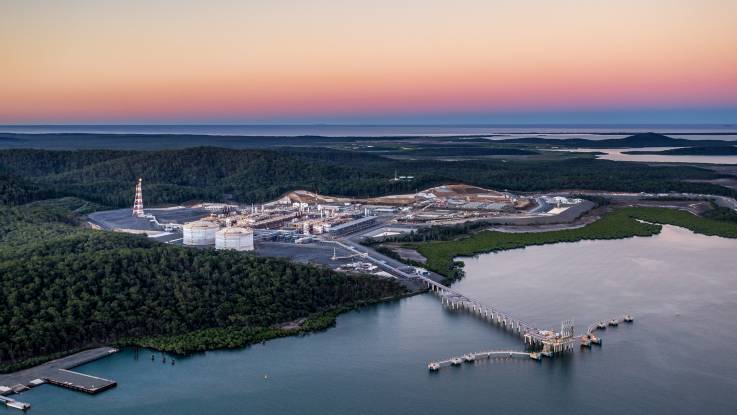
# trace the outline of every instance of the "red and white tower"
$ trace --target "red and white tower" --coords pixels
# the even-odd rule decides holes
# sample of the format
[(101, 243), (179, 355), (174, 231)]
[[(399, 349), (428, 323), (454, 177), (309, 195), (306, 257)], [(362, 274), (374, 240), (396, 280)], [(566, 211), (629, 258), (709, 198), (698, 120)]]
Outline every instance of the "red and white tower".
[(132, 212), (133, 216), (140, 217), (144, 215), (143, 203), (142, 190), (142, 178), (139, 178), (136, 185), (135, 190), (135, 194), (133, 207)]

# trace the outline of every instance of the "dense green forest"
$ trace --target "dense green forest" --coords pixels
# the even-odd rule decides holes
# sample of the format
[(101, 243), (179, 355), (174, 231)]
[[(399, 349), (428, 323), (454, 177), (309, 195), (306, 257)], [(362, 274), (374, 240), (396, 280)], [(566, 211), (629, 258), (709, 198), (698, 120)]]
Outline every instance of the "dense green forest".
[[(144, 198), (148, 205), (179, 203), (191, 200), (220, 201), (228, 197), (243, 203), (260, 202), (275, 198), (288, 191), (299, 188), (335, 195), (361, 197), (409, 192), (435, 185), (457, 182), (513, 191), (538, 191), (575, 188), (595, 190), (661, 192), (675, 191), (736, 196), (737, 191), (713, 184), (688, 181), (714, 179), (722, 176), (710, 170), (685, 166), (658, 166), (581, 158), (554, 160), (501, 159), (454, 161), (395, 160), (359, 151), (345, 151), (322, 148), (286, 148), (278, 150), (241, 150), (207, 147), (200, 147), (181, 150), (135, 151), (86, 150), (82, 151), (0, 150), (0, 186), (8, 191), (3, 192), (3, 203), (16, 204), (44, 198), (73, 196), (111, 207), (127, 207), (132, 201), (134, 181), (140, 176), (144, 178)], [(413, 181), (389, 181), (396, 171), (401, 175), (415, 176)]]
[[(89, 230), (79, 227), (80, 215), (105, 208), (130, 206), (135, 178), (143, 176), (146, 205), (177, 203), (193, 200), (219, 201), (229, 197), (244, 203), (269, 200), (298, 187), (326, 194), (362, 197), (408, 192), (439, 184), (459, 182), (503, 190), (532, 191), (559, 189), (588, 189), (655, 192), (680, 191), (736, 196), (736, 191), (715, 184), (688, 182), (721, 177), (711, 170), (682, 166), (655, 166), (580, 158), (552, 160), (496, 159), (456, 161), (396, 160), (361, 151), (306, 147), (257, 150), (199, 147), (179, 150), (134, 151), (88, 150), (82, 151), (0, 150), (0, 275), (4, 287), (0, 294), (0, 368), (6, 370), (86, 346), (119, 342), (149, 346), (182, 353), (207, 348), (236, 346), (287, 333), (273, 325), (287, 321), (308, 318), (300, 331), (326, 326), (340, 310), (404, 293), (404, 289), (390, 281), (338, 274), (327, 270), (239, 253), (189, 249), (156, 243), (142, 237)], [(455, 241), (421, 244), (431, 268), (447, 275), (459, 272), (452, 262), (453, 255), (489, 248), (469, 238), (461, 251), (455, 251)], [(610, 236), (652, 233), (658, 225), (644, 225), (628, 217), (614, 216), (599, 224)], [(470, 225), (444, 230), (432, 230), (415, 236), (423, 240), (448, 239), (475, 229)], [(697, 230), (709, 233), (712, 225), (695, 224), (676, 216), (668, 219), (702, 227)], [(413, 181), (390, 182), (395, 173), (415, 176)], [(595, 228), (582, 228), (601, 236)]]
[(718, 207), (714, 206), (711, 210), (706, 211), (703, 216), (710, 219), (721, 221), (725, 221), (735, 223), (737, 223), (737, 212), (731, 209), (722, 207)]
[(536, 155), (539, 152), (521, 148), (493, 146), (495, 147), (483, 146), (476, 146), (464, 144), (465, 145), (454, 145), (450, 146), (446, 145), (420, 146), (375, 147), (371, 148), (371, 153), (379, 153), (383, 155), (417, 157), (446, 157), (469, 156), (477, 157), (480, 156), (500, 156), (504, 155), (511, 156)]
[[(3, 288), (0, 292), (0, 369), (9, 370), (46, 356), (90, 346), (124, 341), (129, 344), (154, 344), (163, 349), (182, 353), (214, 347), (232, 347), (286, 333), (271, 326), (279, 323), (312, 316), (304, 328), (322, 327), (333, 318), (324, 319), (323, 313), (402, 294), (405, 290), (395, 282), (369, 277), (343, 275), (325, 269), (295, 264), (283, 260), (257, 257), (242, 253), (192, 249), (156, 243), (142, 237), (76, 228), (78, 216), (65, 207), (73, 205), (84, 207), (84, 201), (68, 199), (61, 201), (47, 201), (16, 207), (0, 207), (0, 272)], [(202, 338), (203, 330), (210, 330), (213, 335)]]

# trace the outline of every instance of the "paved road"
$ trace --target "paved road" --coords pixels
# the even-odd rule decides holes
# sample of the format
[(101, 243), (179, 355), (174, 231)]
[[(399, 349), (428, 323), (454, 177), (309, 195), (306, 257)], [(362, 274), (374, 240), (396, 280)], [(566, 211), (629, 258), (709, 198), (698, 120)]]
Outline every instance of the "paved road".
[[(367, 235), (387, 225), (386, 223), (382, 223), (374, 227), (337, 239), (337, 241), (351, 248), (351, 250), (368, 255), (376, 265), (390, 273), (403, 279), (402, 271), (410, 268), (408, 265), (382, 254), (370, 247), (359, 244)], [(429, 278), (437, 282), (443, 281), (444, 277), (431, 271)], [(396, 227), (392, 223), (391, 227)], [(411, 227), (416, 229), (416, 226)]]
[[(621, 192), (591, 191), (583, 191), (574, 190), (570, 191), (554, 192), (555, 195), (560, 195), (569, 196), (573, 194), (588, 195), (606, 197), (615, 199), (630, 200), (637, 200), (658, 198), (658, 194), (641, 193)], [(661, 195), (668, 197), (678, 197), (695, 200), (702, 199), (709, 199), (714, 201), (719, 207), (727, 207), (737, 211), (737, 200), (724, 196), (704, 194), (680, 193), (669, 193)]]

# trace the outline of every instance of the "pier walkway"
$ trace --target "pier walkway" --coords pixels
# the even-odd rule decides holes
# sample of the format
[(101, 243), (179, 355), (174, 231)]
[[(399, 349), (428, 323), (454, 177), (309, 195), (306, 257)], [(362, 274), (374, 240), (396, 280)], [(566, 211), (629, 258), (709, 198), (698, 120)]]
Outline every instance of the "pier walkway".
[(494, 351), (488, 351), (469, 353), (459, 357), (454, 357), (444, 360), (429, 363), (428, 366), (429, 370), (436, 371), (443, 367), (454, 366), (459, 366), (463, 363), (472, 363), (477, 361), (495, 358), (531, 358), (539, 361), (539, 354), (534, 352), (530, 353), (526, 352), (510, 350), (496, 350)]
[[(557, 354), (572, 351), (577, 341), (586, 348), (591, 344), (601, 345), (601, 339), (594, 335), (598, 323), (588, 327), (587, 332), (576, 337), (574, 329), (574, 322), (570, 320), (563, 321), (559, 331), (551, 330), (542, 330), (523, 320), (514, 317), (493, 305), (484, 303), (444, 285), (427, 276), (412, 272), (406, 272), (407, 267), (400, 267), (397, 261), (360, 244), (353, 245), (351, 239), (339, 239), (335, 240), (322, 240), (323, 243), (334, 244), (355, 255), (359, 255), (365, 260), (371, 262), (380, 268), (403, 280), (409, 280), (423, 285), (440, 298), (443, 305), (453, 310), (459, 310), (466, 311), (483, 320), (496, 325), (522, 338), (525, 344), (538, 351), (525, 354), (525, 356), (538, 359), (542, 356), (551, 357)], [(622, 321), (631, 322), (632, 316), (626, 315)]]
[(441, 297), (441, 302), (446, 306), (454, 310), (466, 310), (485, 320), (499, 325), (523, 338), (528, 345), (541, 345), (549, 337), (543, 332), (525, 321), (515, 318), (493, 306), (485, 304), (446, 286), (430, 278), (416, 274), (410, 274), (390, 265), (391, 261), (387, 258), (380, 260), (371, 255), (365, 247), (349, 245), (339, 240), (323, 241), (325, 242), (335, 244), (346, 250), (358, 255), (362, 255), (364, 259), (370, 261), (381, 268), (386, 270), (392, 274), (402, 278), (421, 282), (434, 293)]

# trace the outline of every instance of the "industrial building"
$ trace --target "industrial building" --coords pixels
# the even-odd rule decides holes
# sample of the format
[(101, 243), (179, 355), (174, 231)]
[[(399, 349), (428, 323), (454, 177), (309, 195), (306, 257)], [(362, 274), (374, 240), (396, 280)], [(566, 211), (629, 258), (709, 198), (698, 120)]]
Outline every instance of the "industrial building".
[(204, 220), (200, 220), (188, 223), (183, 225), (183, 245), (202, 246), (211, 245), (215, 244), (216, 234), (220, 227), (218, 224), (212, 221)]
[(290, 243), (303, 246), (288, 249), (313, 249), (317, 245), (380, 226), (369, 237), (383, 238), (403, 233), (418, 226), (451, 224), (477, 220), (530, 220), (555, 216), (582, 201), (558, 196), (525, 197), (463, 184), (448, 184), (412, 193), (366, 198), (354, 198), (326, 196), (304, 190), (294, 190), (271, 202), (247, 206), (229, 203), (200, 202), (196, 205), (143, 209), (142, 178), (137, 178), (132, 213), (130, 209), (89, 214), (89, 224), (100, 228), (133, 233), (144, 233), (162, 243), (180, 243), (191, 246), (241, 251), (254, 251), (256, 242), (265, 249), (275, 249), (272, 243)]
[(340, 236), (350, 234), (365, 229), (372, 227), (376, 224), (376, 216), (367, 216), (351, 221), (347, 222), (331, 227), (328, 233), (333, 236)]
[(252, 229), (239, 227), (227, 227), (216, 232), (215, 241), (215, 249), (222, 250), (250, 251), (254, 249), (254, 234)]

